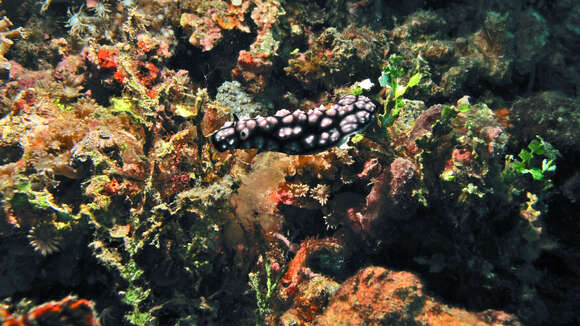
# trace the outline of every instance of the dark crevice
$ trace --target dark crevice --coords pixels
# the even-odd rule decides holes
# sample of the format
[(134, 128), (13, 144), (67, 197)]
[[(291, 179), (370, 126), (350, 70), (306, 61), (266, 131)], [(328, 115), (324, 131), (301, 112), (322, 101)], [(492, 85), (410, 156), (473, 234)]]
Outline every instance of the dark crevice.
[(237, 30), (229, 31), (222, 31), (223, 37), (211, 51), (203, 51), (199, 48), (192, 45), (188, 42), (189, 35), (183, 30), (177, 30), (177, 36), (179, 43), (175, 49), (175, 54), (168, 63), (168, 67), (175, 70), (182, 69), (187, 70), (193, 82), (207, 89), (211, 96), (215, 96), (218, 87), (225, 81), (231, 80), (231, 72), (236, 65), (239, 52), (244, 49), (248, 50), (251, 44), (255, 39), (257, 33), (245, 33)]

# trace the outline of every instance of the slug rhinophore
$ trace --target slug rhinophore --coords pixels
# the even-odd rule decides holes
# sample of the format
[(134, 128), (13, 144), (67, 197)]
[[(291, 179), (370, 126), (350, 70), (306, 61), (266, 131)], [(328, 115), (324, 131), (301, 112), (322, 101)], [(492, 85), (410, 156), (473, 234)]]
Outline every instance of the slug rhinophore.
[(231, 149), (248, 149), (255, 148), (261, 151), (271, 151), (292, 154), (313, 154), (326, 150), (347, 140), (350, 135), (362, 131), (368, 127), (375, 118), (376, 106), (367, 96), (346, 95), (327, 109), (323, 106), (307, 111), (297, 110), (293, 112), (284, 109), (276, 112), (274, 116), (249, 118), (244, 118), (227, 122), (217, 131), (211, 137), (212, 142), (219, 151), (225, 151)]

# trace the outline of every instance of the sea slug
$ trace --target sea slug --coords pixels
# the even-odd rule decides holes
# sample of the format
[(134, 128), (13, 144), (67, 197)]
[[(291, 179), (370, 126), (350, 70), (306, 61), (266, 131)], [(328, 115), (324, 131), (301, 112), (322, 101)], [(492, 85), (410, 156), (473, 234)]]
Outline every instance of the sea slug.
[(301, 110), (291, 112), (285, 109), (277, 111), (274, 116), (249, 118), (243, 118), (227, 122), (211, 136), (212, 143), (220, 152), (232, 149), (249, 149), (254, 148), (260, 151), (268, 151), (281, 152), (289, 154), (313, 154), (326, 150), (347, 140), (350, 135), (362, 131), (368, 127), (375, 118), (376, 106), (367, 96), (346, 95), (335, 104), (330, 105), (328, 109), (323, 106), (305, 112)]

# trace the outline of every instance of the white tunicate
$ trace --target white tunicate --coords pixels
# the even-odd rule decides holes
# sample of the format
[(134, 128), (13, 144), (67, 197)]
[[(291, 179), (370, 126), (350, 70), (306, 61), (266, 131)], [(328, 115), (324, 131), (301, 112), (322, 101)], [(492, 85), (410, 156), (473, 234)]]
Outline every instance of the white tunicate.
[(292, 133), (295, 135), (299, 135), (302, 131), (302, 127), (298, 126), (296, 126), (295, 128), (294, 126)]
[(361, 100), (360, 100), (356, 102), (355, 105), (356, 107), (361, 108), (365, 108), (366, 106), (366, 102), (365, 102)]
[(298, 110), (293, 112), (293, 116), (299, 120), (300, 121), (305, 121), (307, 120), (307, 116), (302, 110)]
[(298, 120), (301, 122), (303, 122), (307, 121), (308, 117), (306, 114), (302, 114), (298, 116)]
[(246, 126), (250, 129), (254, 129), (256, 127), (257, 123), (255, 120), (249, 120), (248, 122), (247, 120)]
[(296, 110), (292, 112), (292, 115), (296, 117), (297, 117), (303, 113), (305, 113), (301, 110)]
[(223, 129), (217, 132), (216, 138), (226, 138), (234, 134), (234, 128), (226, 128), (228, 129)]

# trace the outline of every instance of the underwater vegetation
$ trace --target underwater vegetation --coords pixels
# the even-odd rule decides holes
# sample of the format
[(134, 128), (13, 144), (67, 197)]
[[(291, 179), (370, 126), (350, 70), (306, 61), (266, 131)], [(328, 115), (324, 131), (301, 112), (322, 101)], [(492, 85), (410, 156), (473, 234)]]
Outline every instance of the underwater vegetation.
[(573, 1), (409, 1), (397, 4), (388, 1), (140, 0), (0, 1), (0, 7), (0, 321), (1, 325), (571, 325), (580, 323), (580, 218), (580, 102), (580, 5)]

